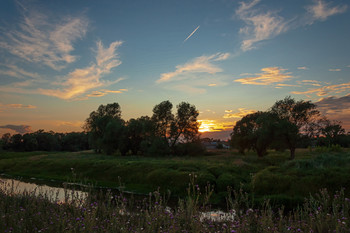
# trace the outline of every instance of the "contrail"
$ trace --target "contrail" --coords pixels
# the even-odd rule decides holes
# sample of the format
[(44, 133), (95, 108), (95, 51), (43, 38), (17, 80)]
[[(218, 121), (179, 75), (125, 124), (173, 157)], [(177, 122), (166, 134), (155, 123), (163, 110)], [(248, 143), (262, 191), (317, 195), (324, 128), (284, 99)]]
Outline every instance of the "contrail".
[(195, 32), (199, 29), (200, 25), (186, 38), (183, 42), (184, 44)]

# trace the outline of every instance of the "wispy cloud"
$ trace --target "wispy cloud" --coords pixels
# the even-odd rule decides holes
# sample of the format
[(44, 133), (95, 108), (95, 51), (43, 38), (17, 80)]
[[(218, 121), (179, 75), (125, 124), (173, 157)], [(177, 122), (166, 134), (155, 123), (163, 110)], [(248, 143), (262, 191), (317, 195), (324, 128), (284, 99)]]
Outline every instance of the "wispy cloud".
[(257, 111), (255, 110), (251, 110), (243, 108), (238, 108), (238, 111), (234, 112), (232, 111), (234, 110), (225, 110), (226, 114), (222, 117), (226, 119), (231, 118), (241, 118), (249, 114), (255, 113)]
[(212, 62), (216, 61), (220, 61), (228, 59), (229, 55), (228, 53), (217, 53), (212, 55), (206, 56), (200, 56), (185, 64), (176, 66), (176, 71), (161, 74), (160, 78), (155, 82), (160, 83), (167, 82), (180, 79), (186, 79), (186, 75), (188, 77), (189, 74), (198, 73), (204, 73), (215, 74), (221, 72), (223, 70)]
[(303, 67), (299, 67), (296, 69), (303, 70), (308, 70), (309, 68), (305, 66), (301, 66)]
[(262, 0), (252, 0), (250, 1), (242, 1), (235, 13), (238, 18), (244, 21), (245, 25), (239, 31), (243, 36), (243, 40), (241, 44), (241, 48), (242, 52), (251, 50), (257, 47), (260, 42), (271, 39), (291, 29), (294, 29), (303, 26), (312, 24), (316, 21), (325, 21), (329, 17), (337, 14), (344, 13), (347, 9), (347, 5), (336, 5), (334, 6), (330, 3), (323, 0), (313, 0), (312, 4), (305, 7), (307, 12), (307, 13), (290, 19), (286, 19), (279, 15), (277, 10), (269, 9), (265, 10), (257, 6)]
[(18, 133), (21, 134), (29, 133), (32, 132), (31, 127), (32, 126), (26, 125), (4, 125), (0, 126), (0, 128), (6, 129), (13, 130)]
[(345, 92), (349, 92), (350, 88), (350, 82), (346, 83), (345, 83), (333, 85), (328, 85), (317, 88), (310, 89), (306, 91), (294, 91), (290, 93), (295, 94), (300, 94), (304, 95), (309, 96), (312, 94), (316, 94), (318, 96), (323, 96), (340, 94)]
[(239, 82), (243, 84), (260, 85), (269, 85), (286, 81), (292, 78), (291, 73), (292, 72), (285, 72), (286, 70), (279, 67), (269, 67), (261, 69), (262, 73), (260, 73), (254, 74), (257, 76), (244, 78), (234, 80), (234, 82)]
[(114, 68), (122, 64), (118, 57), (117, 48), (123, 43), (120, 41), (111, 42), (110, 46), (105, 49), (101, 41), (97, 41), (96, 63), (88, 67), (80, 69), (76, 69), (63, 78), (66, 80), (57, 84), (61, 87), (58, 89), (38, 89), (39, 93), (46, 95), (57, 97), (63, 99), (72, 99), (83, 94), (92, 89), (117, 83), (123, 80), (125, 78), (120, 78), (114, 81), (105, 81), (101, 80), (103, 76), (109, 73)]
[(22, 79), (29, 78), (37, 80), (42, 79), (41, 75), (40, 75), (37, 73), (30, 72), (23, 69), (15, 65), (4, 65), (5, 69), (0, 69), (0, 74), (6, 76), (14, 77), (15, 78)]
[(316, 80), (300, 80), (302, 81), (297, 81), (298, 84), (305, 85), (317, 86), (321, 86), (321, 82)]
[(119, 94), (129, 91), (126, 89), (120, 89), (118, 90), (106, 90), (94, 91), (86, 96), (89, 97), (101, 97), (106, 95), (110, 93), (115, 94)]
[(15, 104), (4, 104), (0, 103), (0, 112), (1, 112), (7, 109), (33, 109), (38, 107), (33, 105)]
[(279, 16), (276, 12), (268, 10), (269, 11), (261, 12), (254, 8), (261, 0), (254, 0), (250, 2), (240, 2), (240, 7), (236, 11), (236, 15), (245, 22), (246, 26), (240, 29), (240, 33), (244, 35), (245, 38), (241, 44), (241, 48), (244, 52), (255, 48), (255, 44), (262, 41), (270, 39), (288, 30), (288, 23), (283, 17)]
[(343, 13), (347, 10), (347, 6), (343, 5), (331, 6), (331, 3), (329, 3), (323, 0), (314, 0), (312, 5), (306, 7), (307, 10), (311, 18), (309, 23), (311, 24), (315, 21), (317, 20), (324, 21), (330, 16), (338, 14)]
[(88, 25), (88, 21), (85, 16), (72, 17), (70, 16), (63, 16), (62, 20), (53, 22), (52, 18), (55, 18), (44, 14), (29, 7), (25, 7), (21, 4), (19, 4), (20, 10), (21, 8), (22, 17), (17, 27), (12, 30), (6, 31), (2, 33), (2, 41), (0, 41), (0, 48), (29, 62), (33, 63), (44, 64), (56, 70), (64, 68), (66, 64), (74, 62), (78, 58), (70, 53), (74, 50), (73, 43), (86, 35)]
[(191, 37), (192, 37), (195, 32), (199, 29), (200, 25), (199, 26), (198, 25), (196, 29), (193, 29), (195, 30), (191, 32), (193, 33), (189, 33), (191, 34), (182, 42), (184, 43)]
[(340, 72), (342, 70), (338, 68), (336, 69), (329, 69), (330, 72)]
[(274, 88), (292, 87), (298, 87), (301, 85), (288, 84), (284, 84), (280, 83), (275, 85), (277, 86)]

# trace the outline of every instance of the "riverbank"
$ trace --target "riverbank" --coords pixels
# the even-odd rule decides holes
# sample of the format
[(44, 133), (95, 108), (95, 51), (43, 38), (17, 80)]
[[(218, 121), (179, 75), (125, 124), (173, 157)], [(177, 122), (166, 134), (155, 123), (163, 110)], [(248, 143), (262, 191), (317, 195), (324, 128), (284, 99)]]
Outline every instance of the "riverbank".
[(179, 200), (178, 205), (173, 208), (169, 208), (166, 201), (158, 191), (150, 193), (147, 198), (137, 201), (127, 198), (121, 193), (113, 195), (105, 192), (105, 198), (98, 198), (90, 193), (85, 200), (71, 198), (70, 203), (53, 202), (47, 198), (49, 194), (37, 195), (33, 192), (13, 193), (10, 186), (7, 190), (0, 189), (0, 228), (5, 232), (229, 232), (248, 233), (287, 232), (348, 232), (350, 223), (350, 201), (345, 196), (342, 189), (333, 195), (324, 190), (305, 200), (303, 206), (286, 212), (281, 205), (276, 211), (267, 200), (261, 208), (253, 208), (250, 201), (244, 193), (234, 192), (232, 196), (227, 196), (228, 204), (226, 213), (220, 212), (210, 212), (211, 208), (209, 203), (205, 204), (197, 201), (206, 199), (206, 194), (200, 192), (192, 181), (190, 191), (184, 199)]
[[(49, 180), (56, 180), (62, 182), (78, 182), (89, 185), (116, 188), (120, 188), (127, 191), (146, 194), (158, 189), (162, 194), (170, 191), (172, 196), (183, 197), (187, 195), (186, 191), (189, 181), (189, 174), (196, 175), (196, 182), (203, 190), (209, 181), (214, 190), (211, 201), (213, 204), (226, 203), (225, 198), (227, 194), (227, 185), (236, 190), (242, 189), (253, 195), (256, 202), (262, 202), (264, 198), (270, 198), (273, 204), (282, 204), (289, 208), (301, 203), (304, 198), (326, 187), (331, 193), (344, 187), (350, 187), (350, 151), (336, 152), (311, 152), (307, 150), (297, 151), (296, 159), (290, 162), (288, 153), (274, 152), (263, 158), (258, 158), (254, 153), (243, 155), (230, 151), (225, 150), (197, 157), (148, 157), (130, 156), (122, 157), (97, 154), (90, 151), (78, 152), (62, 152), (58, 153), (50, 152), (1, 152), (0, 157), (0, 173), (5, 173), (13, 176)], [(345, 194), (349, 195), (350, 190), (345, 190)]]

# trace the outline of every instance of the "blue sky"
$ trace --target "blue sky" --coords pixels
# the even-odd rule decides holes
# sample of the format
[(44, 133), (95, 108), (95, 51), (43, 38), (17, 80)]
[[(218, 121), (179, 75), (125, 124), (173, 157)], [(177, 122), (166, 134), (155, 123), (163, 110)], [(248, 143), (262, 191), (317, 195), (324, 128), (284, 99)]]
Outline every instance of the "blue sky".
[(350, 54), (350, 18), (348, 1), (308, 0), (294, 1), (256, 0), (238, 1), (232, 0), (164, 1), (95, 1), (91, 0), (71, 1), (23, 1), (3, 0), (0, 4), (0, 131), (23, 132), (41, 129), (59, 131), (82, 131), (81, 126), (90, 113), (101, 104), (117, 102), (121, 105), (123, 118), (128, 119), (152, 114), (152, 107), (164, 100), (170, 100), (175, 106), (183, 100), (195, 105), (199, 110), (203, 126), (202, 130), (218, 131), (213, 136), (227, 137), (235, 122), (248, 113), (269, 108), (276, 101), (290, 95), (296, 99), (310, 100), (317, 103), (321, 112), (330, 118), (342, 121), (345, 128), (350, 131)]

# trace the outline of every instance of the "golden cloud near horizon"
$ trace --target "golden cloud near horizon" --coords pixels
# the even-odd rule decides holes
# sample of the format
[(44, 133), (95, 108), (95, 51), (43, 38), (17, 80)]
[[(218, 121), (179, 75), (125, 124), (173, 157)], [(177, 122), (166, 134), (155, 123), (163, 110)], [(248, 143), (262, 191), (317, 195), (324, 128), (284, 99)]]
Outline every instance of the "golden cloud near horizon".
[(227, 130), (233, 128), (234, 122), (232, 123), (222, 122), (218, 122), (215, 120), (211, 120), (206, 119), (202, 120), (198, 120), (199, 124), (200, 122), (199, 132), (203, 133), (206, 132), (218, 132)]

